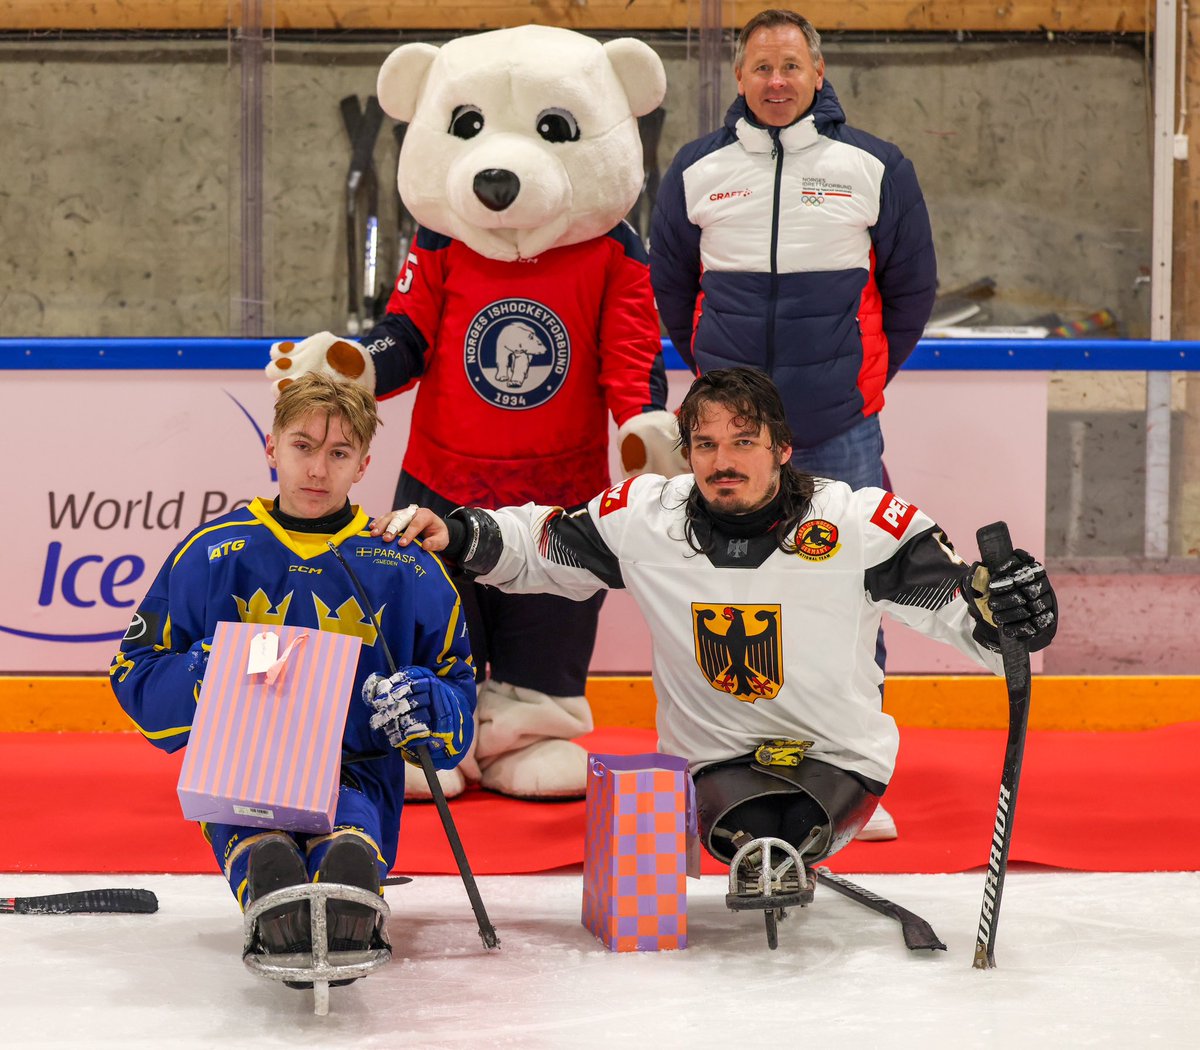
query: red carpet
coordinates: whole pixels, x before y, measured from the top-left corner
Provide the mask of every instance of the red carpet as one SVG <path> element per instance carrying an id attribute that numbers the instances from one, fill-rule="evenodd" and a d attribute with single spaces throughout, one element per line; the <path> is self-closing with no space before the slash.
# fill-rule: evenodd
<path id="1" fill-rule="evenodd" d="M 181 756 L 166 756 L 133 734 L 0 734 L 0 872 L 210 873 L 216 862 L 196 827 L 182 819 L 175 792 Z M 1134 733 L 1029 733 L 1010 861 L 1089 871 L 1200 870 L 1200 812 L 1195 804 L 1196 755 L 1200 753 L 1200 722 Z M 836 870 L 858 873 L 955 872 L 986 865 L 1005 741 L 1004 732 L 915 729 L 903 729 L 899 765 L 886 801 L 900 828 L 900 839 L 889 843 L 853 843 L 829 862 Z M 475 874 L 522 873 L 582 864 L 584 803 L 525 803 L 474 790 L 451 804 L 456 823 Z M 406 807 L 397 871 L 412 874 L 451 873 L 457 870 L 432 804 Z M 655 736 L 646 730 L 601 729 L 581 741 L 594 752 L 631 753 L 654 750 Z M 706 872 L 723 870 L 706 857 Z"/>

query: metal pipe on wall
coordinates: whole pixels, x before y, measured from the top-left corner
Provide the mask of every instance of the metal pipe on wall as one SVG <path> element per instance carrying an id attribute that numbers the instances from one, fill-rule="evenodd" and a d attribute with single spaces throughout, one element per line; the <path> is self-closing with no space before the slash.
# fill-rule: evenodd
<path id="1" fill-rule="evenodd" d="M 1154 155 L 1152 231 L 1151 339 L 1157 342 L 1171 339 L 1171 330 L 1177 40 L 1177 6 L 1174 0 L 1157 0 L 1154 57 Z M 1146 376 L 1146 398 L 1145 527 L 1144 556 L 1149 559 L 1166 559 L 1170 554 L 1170 543 L 1171 373 L 1149 371 Z"/>
<path id="2" fill-rule="evenodd" d="M 264 215 L 265 123 L 264 115 L 265 75 L 263 0 L 241 0 L 241 26 L 236 30 L 236 49 L 239 63 L 240 91 L 240 287 L 238 329 L 242 337 L 254 338 L 266 335 L 267 305 L 265 271 Z"/>
<path id="3" fill-rule="evenodd" d="M 705 135 L 720 126 L 722 112 L 722 41 L 723 35 L 722 12 L 722 0 L 700 0 L 700 16 L 698 57 L 699 61 L 698 110 L 698 135 Z"/>

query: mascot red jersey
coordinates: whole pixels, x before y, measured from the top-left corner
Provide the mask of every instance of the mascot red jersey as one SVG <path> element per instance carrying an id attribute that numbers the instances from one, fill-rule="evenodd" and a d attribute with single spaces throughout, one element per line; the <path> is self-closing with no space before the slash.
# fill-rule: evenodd
<path id="1" fill-rule="evenodd" d="M 642 187 L 643 165 L 636 119 L 661 104 L 666 80 L 660 58 L 644 43 L 626 37 L 601 44 L 576 32 L 541 26 L 526 26 L 455 39 L 442 47 L 409 43 L 392 52 L 379 73 L 377 94 L 386 113 L 407 123 L 397 180 L 403 202 L 421 226 L 382 319 L 361 345 L 326 333 L 273 347 L 268 374 L 278 385 L 315 368 L 354 378 L 384 399 L 418 383 L 409 442 L 397 488 L 397 506 L 419 503 L 442 513 L 462 504 L 496 507 L 530 502 L 577 508 L 608 485 L 608 417 L 615 419 L 625 472 L 678 473 L 674 419 L 664 408 L 666 384 L 644 246 L 623 219 Z M 507 595 L 460 580 L 477 666 L 491 671 L 479 692 L 475 760 L 442 777 L 448 795 L 463 790 L 464 774 L 503 794 L 535 798 L 583 795 L 587 755 L 571 740 L 593 725 L 584 693 L 601 598 L 579 603 L 542 595 Z"/>

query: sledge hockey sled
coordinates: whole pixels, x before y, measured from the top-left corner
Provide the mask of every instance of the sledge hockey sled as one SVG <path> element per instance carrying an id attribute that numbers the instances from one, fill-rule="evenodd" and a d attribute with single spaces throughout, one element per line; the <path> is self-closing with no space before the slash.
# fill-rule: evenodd
<path id="1" fill-rule="evenodd" d="M 244 945 L 243 962 L 250 971 L 268 979 L 312 987 L 314 995 L 314 1013 L 323 1016 L 328 1014 L 330 985 L 349 982 L 374 972 L 390 962 L 392 953 L 383 930 L 391 911 L 381 895 L 362 888 L 343 884 L 318 882 L 285 887 L 264 895 L 249 906 L 244 915 Z M 312 950 L 286 954 L 264 954 L 258 949 L 257 927 L 259 918 L 271 908 L 306 900 L 309 904 Z M 371 949 L 351 951 L 330 951 L 326 903 L 331 900 L 344 901 L 367 906 L 379 914 Z"/>
<path id="2" fill-rule="evenodd" d="M 772 951 L 778 947 L 777 930 L 779 921 L 786 918 L 786 908 L 807 906 L 813 900 L 816 878 L 805 866 L 800 851 L 784 840 L 771 837 L 751 839 L 742 832 L 733 839 L 738 848 L 731 861 L 729 875 L 729 891 L 726 896 L 726 906 L 735 911 L 760 910 L 764 912 L 768 946 Z"/>

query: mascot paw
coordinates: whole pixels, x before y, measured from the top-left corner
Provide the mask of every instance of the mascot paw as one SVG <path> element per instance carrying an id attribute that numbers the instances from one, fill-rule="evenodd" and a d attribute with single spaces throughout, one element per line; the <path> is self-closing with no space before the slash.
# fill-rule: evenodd
<path id="1" fill-rule="evenodd" d="M 491 761 L 483 771 L 481 784 L 485 789 L 516 798 L 534 800 L 559 799 L 579 799 L 586 796 L 587 751 L 573 741 L 558 739 L 543 739 L 518 750 L 508 752 Z"/>
<path id="2" fill-rule="evenodd" d="M 327 331 L 314 334 L 299 342 L 285 341 L 274 343 L 270 349 L 270 362 L 263 370 L 278 392 L 302 375 L 315 371 L 322 371 L 333 376 L 350 380 L 374 394 L 375 389 L 375 371 L 370 355 L 362 345 L 336 336 Z"/>
<path id="3" fill-rule="evenodd" d="M 625 478 L 645 473 L 670 477 L 689 472 L 690 468 L 679 447 L 678 423 L 674 414 L 663 409 L 644 413 L 631 417 L 619 427 L 617 438 Z"/>

